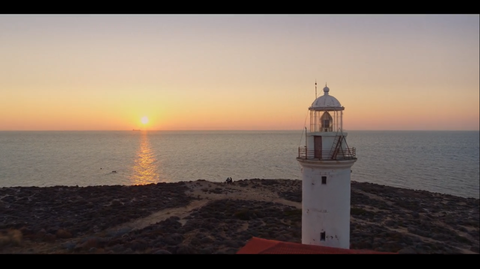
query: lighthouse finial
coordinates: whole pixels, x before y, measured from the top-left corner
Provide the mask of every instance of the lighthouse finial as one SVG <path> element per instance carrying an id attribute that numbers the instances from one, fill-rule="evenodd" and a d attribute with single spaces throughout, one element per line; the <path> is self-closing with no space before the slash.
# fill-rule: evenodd
<path id="1" fill-rule="evenodd" d="M 323 90 L 325 95 L 328 95 L 329 89 L 327 85 L 327 83 L 325 83 L 325 86 Z"/>

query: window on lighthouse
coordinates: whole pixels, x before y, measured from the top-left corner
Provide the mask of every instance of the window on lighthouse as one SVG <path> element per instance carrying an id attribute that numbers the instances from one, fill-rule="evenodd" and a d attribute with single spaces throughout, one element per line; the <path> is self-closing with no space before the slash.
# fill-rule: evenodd
<path id="1" fill-rule="evenodd" d="M 324 112 L 321 118 L 321 130 L 325 132 L 330 132 L 332 128 L 331 124 L 332 122 L 332 117 L 327 111 L 325 112 Z"/>
<path id="2" fill-rule="evenodd" d="M 322 179 L 321 183 L 323 184 L 326 184 L 327 182 L 327 177 L 326 176 L 322 176 L 321 181 Z"/>
<path id="3" fill-rule="evenodd" d="M 326 238 L 325 232 L 321 232 L 320 235 L 320 241 L 325 241 L 325 236 Z"/>

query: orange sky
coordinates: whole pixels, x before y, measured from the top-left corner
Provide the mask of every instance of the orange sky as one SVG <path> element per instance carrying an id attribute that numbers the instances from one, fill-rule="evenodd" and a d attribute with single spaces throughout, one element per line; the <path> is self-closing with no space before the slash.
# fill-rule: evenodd
<path id="1" fill-rule="evenodd" d="M 0 122 L 0 130 L 127 130 L 143 128 L 157 130 L 303 130 L 309 106 L 315 99 L 314 82 L 318 82 L 318 97 L 327 81 L 332 96 L 336 97 L 344 107 L 344 130 L 479 130 L 479 15 L 0 15 Z M 148 117 L 149 123 L 143 126 L 141 117 Z"/>

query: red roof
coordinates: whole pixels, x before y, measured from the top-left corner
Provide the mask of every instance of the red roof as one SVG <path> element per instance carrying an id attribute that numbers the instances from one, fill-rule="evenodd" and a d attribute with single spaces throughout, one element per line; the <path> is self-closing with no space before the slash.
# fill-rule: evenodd
<path id="1" fill-rule="evenodd" d="M 346 249 L 323 246 L 311 245 L 304 244 L 263 239 L 262 238 L 252 237 L 247 244 L 238 251 L 237 254 L 398 254 L 393 252 L 382 252 L 370 250 L 364 250 Z"/>

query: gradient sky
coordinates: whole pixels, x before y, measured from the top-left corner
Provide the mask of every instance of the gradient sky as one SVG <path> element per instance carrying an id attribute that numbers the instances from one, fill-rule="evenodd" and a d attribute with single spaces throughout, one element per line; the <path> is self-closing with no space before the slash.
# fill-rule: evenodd
<path id="1" fill-rule="evenodd" d="M 127 130 L 142 128 L 161 130 L 302 130 L 307 120 L 308 108 L 315 99 L 315 81 L 319 82 L 317 92 L 319 97 L 325 84 L 344 107 L 344 130 L 479 130 L 479 15 L 200 15 L 0 15 L 0 130 Z M 141 117 L 148 117 L 149 123 L 142 127 Z"/>

